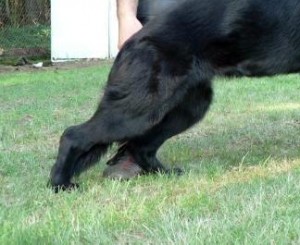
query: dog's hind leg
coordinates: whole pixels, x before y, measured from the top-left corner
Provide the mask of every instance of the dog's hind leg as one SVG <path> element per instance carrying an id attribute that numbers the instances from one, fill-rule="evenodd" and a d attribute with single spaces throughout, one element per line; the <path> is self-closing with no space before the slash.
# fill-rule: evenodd
<path id="1" fill-rule="evenodd" d="M 124 142 L 142 135 L 155 125 L 152 121 L 148 119 L 153 111 L 149 109 L 140 111 L 134 109 L 139 107 L 133 103 L 134 97 L 129 98 L 132 104 L 131 108 L 122 106 L 121 99 L 115 99 L 115 92 L 112 94 L 109 86 L 96 112 L 92 118 L 83 124 L 71 127 L 65 130 L 61 137 L 58 155 L 56 162 L 51 170 L 49 185 L 53 187 L 55 191 L 69 189 L 77 186 L 71 182 L 73 176 L 79 174 L 84 170 L 95 164 L 106 151 L 111 144 L 115 142 Z M 125 106 L 129 104 L 124 102 Z"/>
<path id="2" fill-rule="evenodd" d="M 198 61 L 191 57 L 185 62 L 172 62 L 151 44 L 145 41 L 135 42 L 134 40 L 126 45 L 119 54 L 111 70 L 105 92 L 97 111 L 91 119 L 80 125 L 68 128 L 61 137 L 57 160 L 51 171 L 50 184 L 55 190 L 71 188 L 75 185 L 71 183 L 72 177 L 94 164 L 105 152 L 113 142 L 131 142 L 133 154 L 137 156 L 138 160 L 141 159 L 141 165 L 148 172 L 158 171 L 164 167 L 155 159 L 150 165 L 150 160 L 146 158 L 147 154 L 153 155 L 166 139 L 185 130 L 199 120 L 205 114 L 204 109 L 209 102 L 204 99 L 210 88 L 210 83 L 202 78 L 210 76 L 206 66 L 202 69 Z M 195 97 L 199 97 L 199 107 Z"/>
<path id="3" fill-rule="evenodd" d="M 71 178 L 96 163 L 113 142 L 127 141 L 126 147 L 141 167 L 147 172 L 165 172 L 168 170 L 156 159 L 156 153 L 159 147 L 169 138 L 187 129 L 200 120 L 205 114 L 208 109 L 212 99 L 212 91 L 210 81 L 204 81 L 195 87 L 191 87 L 181 101 L 172 110 L 168 112 L 158 124 L 152 126 L 143 119 L 143 123 L 136 123 L 137 119 L 125 117 L 116 112 L 109 116 L 108 113 L 116 107 L 105 106 L 106 109 L 102 109 L 100 104 L 99 109 L 90 120 L 80 125 L 71 127 L 65 130 L 61 138 L 58 155 L 56 162 L 52 168 L 50 178 L 50 185 L 57 191 L 61 189 L 65 190 L 77 186 L 71 182 Z M 145 117 L 149 117 L 148 112 L 145 112 Z"/>
<path id="4" fill-rule="evenodd" d="M 109 147 L 110 143 L 102 143 L 99 141 L 95 141 L 95 138 L 93 136 L 92 125 L 88 122 L 80 125 L 67 128 L 61 137 L 57 159 L 51 170 L 49 184 L 53 187 L 56 192 L 60 189 L 64 190 L 73 188 L 78 185 L 71 183 L 72 177 L 96 163 Z"/>
<path id="5" fill-rule="evenodd" d="M 71 182 L 73 176 L 77 175 L 97 162 L 106 151 L 112 143 L 123 141 L 128 138 L 132 138 L 145 132 L 145 127 L 150 126 L 145 123 L 141 124 L 136 118 L 130 119 L 120 113 L 119 114 L 117 108 L 114 112 L 114 105 L 107 105 L 103 102 L 93 117 L 85 123 L 67 128 L 61 137 L 57 159 L 51 170 L 49 185 L 53 187 L 56 192 L 60 189 L 70 189 L 77 186 Z M 140 127 L 134 126 L 136 125 L 140 125 Z"/>
<path id="6" fill-rule="evenodd" d="M 161 122 L 141 137 L 137 137 L 127 143 L 128 150 L 129 150 L 139 165 L 147 172 L 168 172 L 170 171 L 163 166 L 156 157 L 157 150 L 167 139 L 184 131 L 202 119 L 209 108 L 212 100 L 213 94 L 210 81 L 203 81 L 196 87 L 190 88 L 180 104 L 167 114 Z"/>

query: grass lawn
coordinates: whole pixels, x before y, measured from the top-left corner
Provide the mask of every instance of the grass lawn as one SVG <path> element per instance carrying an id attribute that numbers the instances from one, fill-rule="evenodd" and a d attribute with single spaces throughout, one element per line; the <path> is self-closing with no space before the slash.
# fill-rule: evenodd
<path id="1" fill-rule="evenodd" d="M 161 160 L 170 166 L 182 166 L 186 172 L 182 177 L 152 176 L 143 176 L 127 182 L 110 181 L 103 179 L 102 174 L 108 155 L 102 162 L 79 177 L 80 189 L 74 192 L 54 194 L 46 187 L 49 171 L 55 160 L 60 135 L 66 127 L 86 120 L 94 112 L 109 71 L 109 65 L 65 71 L 51 71 L 27 73 L 0 74 L 0 244 L 156 244 L 300 244 L 300 75 L 293 75 L 254 79 L 247 78 L 215 81 L 215 102 L 203 122 L 186 132 L 169 140 L 158 153 Z"/>

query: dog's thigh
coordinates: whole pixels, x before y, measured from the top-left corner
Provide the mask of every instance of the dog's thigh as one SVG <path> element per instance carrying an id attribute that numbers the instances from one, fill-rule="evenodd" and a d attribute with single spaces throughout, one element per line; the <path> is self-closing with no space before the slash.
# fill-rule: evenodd
<path id="1" fill-rule="evenodd" d="M 203 81 L 195 87 L 189 89 L 181 102 L 163 118 L 161 122 L 143 135 L 135 138 L 127 143 L 130 147 L 137 161 L 144 170 L 152 172 L 155 171 L 160 171 L 164 169 L 155 158 L 156 153 L 159 148 L 167 139 L 188 129 L 203 118 L 208 110 L 211 103 L 212 102 L 213 92 L 210 81 Z"/>

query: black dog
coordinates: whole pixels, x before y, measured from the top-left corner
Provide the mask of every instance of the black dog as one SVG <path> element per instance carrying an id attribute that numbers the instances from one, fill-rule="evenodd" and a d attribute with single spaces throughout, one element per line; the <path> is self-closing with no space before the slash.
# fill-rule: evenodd
<path id="1" fill-rule="evenodd" d="M 151 21 L 125 44 L 116 59 L 110 73 L 105 93 L 94 116 L 83 124 L 69 128 L 62 134 L 57 160 L 51 171 L 50 185 L 56 190 L 75 187 L 71 181 L 72 177 L 94 164 L 114 142 L 121 143 L 145 172 L 169 172 L 156 157 L 157 150 L 167 139 L 184 131 L 203 118 L 212 101 L 213 93 L 211 81 L 214 75 L 234 70 L 238 73 L 250 76 L 257 76 L 296 72 L 300 71 L 300 0 L 188 0 L 165 15 Z"/>

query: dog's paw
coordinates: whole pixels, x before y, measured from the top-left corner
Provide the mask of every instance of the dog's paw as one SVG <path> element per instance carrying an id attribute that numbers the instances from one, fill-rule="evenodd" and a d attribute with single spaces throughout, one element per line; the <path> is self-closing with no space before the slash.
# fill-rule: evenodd
<path id="1" fill-rule="evenodd" d="M 184 174 L 184 170 L 180 168 L 176 167 L 175 168 L 167 169 L 165 172 L 165 174 L 169 175 L 173 175 L 180 176 Z"/>
<path id="2" fill-rule="evenodd" d="M 173 173 L 179 176 L 183 175 L 184 174 L 184 170 L 181 168 L 176 167 L 176 168 L 171 169 L 172 172 L 175 172 Z"/>
<path id="3" fill-rule="evenodd" d="M 59 185 L 52 184 L 49 182 L 48 181 L 48 186 L 56 193 L 60 192 L 61 191 L 71 191 L 76 189 L 79 188 L 79 184 L 75 183 L 67 183 Z"/>

